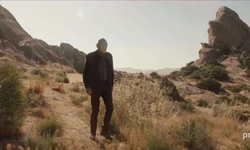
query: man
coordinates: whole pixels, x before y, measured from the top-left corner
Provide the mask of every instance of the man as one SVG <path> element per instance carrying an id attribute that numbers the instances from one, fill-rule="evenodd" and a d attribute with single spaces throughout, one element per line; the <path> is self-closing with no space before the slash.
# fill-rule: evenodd
<path id="1" fill-rule="evenodd" d="M 113 99 L 112 94 L 114 81 L 114 77 L 113 60 L 112 55 L 108 52 L 106 52 L 108 44 L 106 40 L 103 38 L 101 38 L 96 45 L 98 49 L 96 51 L 89 53 L 86 57 L 86 61 L 83 72 L 83 79 L 87 94 L 91 96 L 91 102 L 92 110 L 90 122 L 91 127 L 90 129 L 92 137 L 92 139 L 96 140 L 97 119 L 98 117 L 100 101 L 101 96 L 103 100 L 106 108 L 106 110 L 104 118 L 104 124 L 102 127 L 101 133 L 100 134 L 109 140 L 112 140 L 112 136 L 111 138 L 109 131 L 109 126 L 112 115 L 113 109 Z"/>

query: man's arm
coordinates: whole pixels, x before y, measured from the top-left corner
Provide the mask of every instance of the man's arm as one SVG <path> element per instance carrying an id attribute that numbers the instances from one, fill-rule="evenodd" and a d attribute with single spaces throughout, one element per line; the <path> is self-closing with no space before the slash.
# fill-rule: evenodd
<path id="1" fill-rule="evenodd" d="M 89 79 L 90 75 L 89 76 L 90 72 L 90 68 L 89 59 L 89 55 L 87 55 L 86 58 L 84 67 L 83 72 L 83 80 L 85 87 L 86 88 L 90 87 L 90 83 L 89 85 L 90 77 Z"/>
<path id="2" fill-rule="evenodd" d="M 113 89 L 114 81 L 114 73 L 113 60 L 112 53 L 111 55 L 111 60 L 112 70 L 111 68 L 112 72 L 111 77 L 112 87 Z"/>

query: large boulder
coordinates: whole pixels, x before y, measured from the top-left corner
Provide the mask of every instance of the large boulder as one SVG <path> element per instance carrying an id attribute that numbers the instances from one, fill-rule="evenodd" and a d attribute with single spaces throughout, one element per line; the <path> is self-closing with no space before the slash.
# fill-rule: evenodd
<path id="1" fill-rule="evenodd" d="M 212 21 L 209 21 L 208 38 L 208 43 L 201 43 L 202 47 L 200 51 L 199 52 L 199 59 L 194 62 L 195 66 L 200 66 L 204 65 L 210 61 L 222 61 L 226 59 L 228 55 L 234 54 L 241 55 L 245 57 L 250 56 L 250 29 L 246 23 L 245 23 L 241 20 L 236 12 L 225 6 L 221 6 L 223 7 L 220 7 L 216 14 L 216 18 Z"/>
<path id="2" fill-rule="evenodd" d="M 235 48 L 233 47 L 239 48 L 245 44 L 250 38 L 250 29 L 246 23 L 245 23 L 241 20 L 236 12 L 225 6 L 224 6 L 220 8 L 219 9 L 216 14 L 216 19 L 214 20 L 209 22 L 208 37 L 208 44 L 214 47 L 218 47 L 222 46 L 230 48 Z"/>

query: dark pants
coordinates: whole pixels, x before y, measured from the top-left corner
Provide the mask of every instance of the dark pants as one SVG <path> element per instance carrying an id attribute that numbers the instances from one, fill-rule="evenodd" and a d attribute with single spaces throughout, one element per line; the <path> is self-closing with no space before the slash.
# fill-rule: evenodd
<path id="1" fill-rule="evenodd" d="M 103 130 L 109 131 L 108 130 L 109 126 L 112 115 L 113 109 L 113 104 L 112 89 L 109 85 L 108 87 L 108 83 L 104 82 L 97 88 L 99 89 L 93 89 L 92 91 L 91 100 L 92 110 L 90 123 L 91 125 L 91 133 L 95 135 L 96 133 L 98 116 L 100 103 L 100 98 L 101 96 L 103 100 L 106 108 L 106 110 L 104 118 L 104 123 Z"/>

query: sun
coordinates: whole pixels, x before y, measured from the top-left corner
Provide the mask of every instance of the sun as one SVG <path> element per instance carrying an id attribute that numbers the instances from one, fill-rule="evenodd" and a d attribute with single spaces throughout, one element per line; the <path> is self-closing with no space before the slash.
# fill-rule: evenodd
<path id="1" fill-rule="evenodd" d="M 84 18 L 82 9 L 77 9 L 77 16 L 79 19 L 83 19 Z"/>

